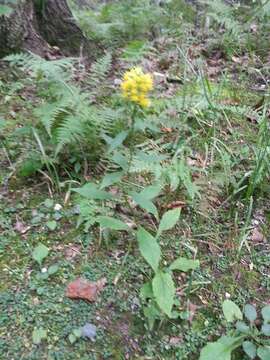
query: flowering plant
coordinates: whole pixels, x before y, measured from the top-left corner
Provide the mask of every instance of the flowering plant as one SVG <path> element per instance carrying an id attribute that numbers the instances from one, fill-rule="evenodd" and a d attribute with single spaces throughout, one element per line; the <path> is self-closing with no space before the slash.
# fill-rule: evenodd
<path id="1" fill-rule="evenodd" d="M 147 96 L 149 92 L 153 89 L 153 79 L 150 73 L 145 74 L 140 67 L 135 67 L 124 74 L 123 80 L 121 84 L 121 88 L 123 97 L 131 101 L 132 102 L 137 104 L 144 108 L 150 106 L 150 101 Z"/>

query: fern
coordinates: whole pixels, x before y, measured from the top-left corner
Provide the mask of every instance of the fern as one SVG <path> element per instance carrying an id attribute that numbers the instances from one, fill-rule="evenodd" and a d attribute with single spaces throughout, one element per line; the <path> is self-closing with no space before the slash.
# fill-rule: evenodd
<path id="1" fill-rule="evenodd" d="M 242 31 L 243 25 L 238 22 L 235 18 L 234 13 L 234 7 L 231 5 L 225 3 L 224 1 L 220 0 L 201 0 L 200 2 L 209 6 L 210 10 L 209 14 L 213 19 L 216 23 L 222 26 L 230 33 L 235 36 L 237 36 L 242 33 Z"/>
<path id="2" fill-rule="evenodd" d="M 71 71 L 70 71 L 73 67 L 75 59 L 71 58 L 63 58 L 56 60 L 51 60 L 49 61 L 44 59 L 39 56 L 32 53 L 21 53 L 9 55 L 3 59 L 8 61 L 11 65 L 21 67 L 25 72 L 29 72 L 31 76 L 35 77 L 39 77 L 43 76 L 49 79 L 55 78 L 55 80 L 66 81 L 70 79 L 72 75 Z"/>
<path id="3" fill-rule="evenodd" d="M 95 86 L 99 85 L 100 83 L 104 82 L 107 77 L 109 71 L 110 71 L 112 64 L 112 57 L 110 53 L 107 53 L 102 57 L 92 64 L 91 68 L 90 77 L 91 82 L 93 82 Z"/>
<path id="4" fill-rule="evenodd" d="M 92 64 L 89 74 L 85 81 L 90 92 L 89 95 L 92 101 L 96 100 L 97 97 L 102 97 L 106 95 L 106 89 L 109 88 L 108 77 L 109 71 L 111 70 L 112 62 L 112 57 L 110 53 L 107 53 L 102 57 Z"/>

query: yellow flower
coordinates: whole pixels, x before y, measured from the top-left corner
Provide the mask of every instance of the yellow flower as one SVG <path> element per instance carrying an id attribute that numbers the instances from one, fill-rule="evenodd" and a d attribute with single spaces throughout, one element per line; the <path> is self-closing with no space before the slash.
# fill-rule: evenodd
<path id="1" fill-rule="evenodd" d="M 141 68 L 135 67 L 124 74 L 122 83 L 121 84 L 122 96 L 135 103 L 136 103 L 142 107 L 147 107 L 151 104 L 147 96 L 148 92 L 153 89 L 153 80 L 151 74 L 144 74 Z"/>
<path id="2" fill-rule="evenodd" d="M 139 103 L 139 97 L 136 95 L 131 95 L 130 98 L 130 100 L 136 103 Z"/>
<path id="3" fill-rule="evenodd" d="M 149 107 L 150 105 L 150 101 L 149 99 L 145 97 L 141 97 L 139 101 L 139 104 L 143 107 Z"/>

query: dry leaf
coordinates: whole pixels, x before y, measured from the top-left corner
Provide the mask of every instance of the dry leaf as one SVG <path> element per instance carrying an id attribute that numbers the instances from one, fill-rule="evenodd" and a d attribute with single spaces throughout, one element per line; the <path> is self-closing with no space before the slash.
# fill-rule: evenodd
<path id="1" fill-rule="evenodd" d="M 179 201 L 174 201 L 167 205 L 166 208 L 169 209 L 181 208 L 181 209 L 186 206 L 186 203 L 184 201 L 178 200 Z"/>
<path id="2" fill-rule="evenodd" d="M 15 230 L 21 234 L 24 234 L 32 228 L 29 226 L 27 226 L 16 217 L 16 219 Z"/>
<path id="3" fill-rule="evenodd" d="M 189 301 L 188 306 L 189 317 L 188 320 L 191 324 L 192 322 L 194 317 L 196 313 L 196 310 L 200 307 L 196 305 L 190 302 Z"/>
<path id="4" fill-rule="evenodd" d="M 265 239 L 264 235 L 260 232 L 258 228 L 254 228 L 251 235 L 251 240 L 256 243 L 260 243 L 265 241 Z"/>
<path id="5" fill-rule="evenodd" d="M 170 345 L 175 346 L 183 342 L 183 338 L 181 337 L 171 337 L 169 341 Z"/>
<path id="6" fill-rule="evenodd" d="M 161 131 L 165 133 L 170 133 L 174 130 L 172 128 L 168 127 L 165 127 L 161 128 Z"/>
<path id="7" fill-rule="evenodd" d="M 66 296 L 71 299 L 79 299 L 86 300 L 92 302 L 96 301 L 97 297 L 99 293 L 104 287 L 106 283 L 106 279 L 104 278 L 101 279 L 96 282 L 91 282 L 85 279 L 81 278 L 78 278 L 72 282 L 67 286 L 66 291 Z"/>
<path id="8" fill-rule="evenodd" d="M 70 261 L 74 259 L 76 256 L 81 255 L 80 249 L 81 251 L 81 246 L 77 245 L 70 245 L 72 246 L 68 246 L 65 250 L 64 254 L 66 259 Z"/>

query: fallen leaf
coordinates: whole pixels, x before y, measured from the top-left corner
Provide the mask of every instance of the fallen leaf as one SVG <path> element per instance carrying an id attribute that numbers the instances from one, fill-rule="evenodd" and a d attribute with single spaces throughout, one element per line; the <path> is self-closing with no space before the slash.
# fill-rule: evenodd
<path id="1" fill-rule="evenodd" d="M 254 228 L 251 235 L 251 240 L 256 243 L 260 243 L 265 241 L 265 237 L 260 231 L 258 228 Z"/>
<path id="2" fill-rule="evenodd" d="M 186 206 L 186 203 L 184 201 L 178 200 L 180 201 L 174 201 L 167 205 L 166 208 L 167 209 L 169 209 L 182 208 Z"/>
<path id="3" fill-rule="evenodd" d="M 65 258 L 70 261 L 74 259 L 76 257 L 81 254 L 81 246 L 79 245 L 71 245 L 67 247 L 64 252 Z"/>
<path id="4" fill-rule="evenodd" d="M 174 130 L 172 128 L 168 127 L 162 127 L 161 130 L 162 132 L 166 133 L 170 133 Z"/>
<path id="5" fill-rule="evenodd" d="M 27 226 L 16 217 L 15 230 L 21 234 L 24 234 L 31 229 L 31 226 Z"/>
<path id="6" fill-rule="evenodd" d="M 189 315 L 188 320 L 191 324 L 192 322 L 194 317 L 196 313 L 196 310 L 200 307 L 190 302 L 188 304 L 188 309 Z"/>
<path id="7" fill-rule="evenodd" d="M 175 346 L 182 342 L 183 342 L 183 338 L 181 337 L 171 337 L 169 341 L 170 345 Z"/>
<path id="8" fill-rule="evenodd" d="M 71 299 L 79 299 L 86 300 L 92 302 L 96 301 L 99 293 L 104 287 L 106 283 L 106 279 L 102 278 L 96 282 L 91 282 L 85 279 L 81 278 L 78 278 L 72 282 L 67 286 L 66 291 L 66 296 Z"/>

